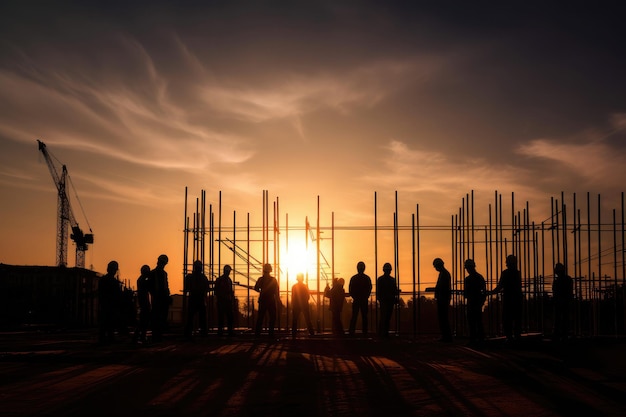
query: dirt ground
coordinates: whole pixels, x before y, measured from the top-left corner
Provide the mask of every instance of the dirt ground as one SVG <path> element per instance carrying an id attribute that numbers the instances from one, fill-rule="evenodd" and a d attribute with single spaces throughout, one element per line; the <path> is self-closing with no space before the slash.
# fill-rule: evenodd
<path id="1" fill-rule="evenodd" d="M 559 345 L 531 336 L 514 347 L 492 340 L 479 349 L 469 348 L 461 339 L 447 345 L 431 338 L 393 337 L 386 341 L 373 338 L 333 338 L 329 335 L 275 340 L 243 334 L 230 338 L 218 338 L 214 335 L 190 341 L 171 333 L 160 344 L 136 345 L 123 338 L 108 346 L 98 346 L 94 332 L 82 331 L 0 333 L 0 416 L 17 416 L 313 416 L 550 416 L 563 415 L 626 416 L 626 342 L 614 338 L 579 340 Z"/>

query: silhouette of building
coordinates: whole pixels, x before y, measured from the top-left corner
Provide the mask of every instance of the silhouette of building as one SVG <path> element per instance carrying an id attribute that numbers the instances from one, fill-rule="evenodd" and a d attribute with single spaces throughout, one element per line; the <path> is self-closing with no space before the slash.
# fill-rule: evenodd
<path id="1" fill-rule="evenodd" d="M 97 322 L 97 285 L 100 274 L 94 271 L 81 268 L 74 268 L 43 266 L 17 266 L 0 264 L 0 328 L 15 328 L 27 326 L 59 325 L 68 326 L 94 326 Z"/>

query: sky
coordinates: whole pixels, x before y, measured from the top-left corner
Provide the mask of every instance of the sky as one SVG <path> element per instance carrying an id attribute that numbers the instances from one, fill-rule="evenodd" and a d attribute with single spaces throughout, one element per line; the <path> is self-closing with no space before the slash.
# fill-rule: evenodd
<path id="1" fill-rule="evenodd" d="M 354 274 L 356 262 L 365 259 L 371 276 L 389 259 L 390 232 L 380 234 L 380 260 L 373 256 L 374 195 L 379 225 L 392 225 L 396 194 L 399 224 L 409 226 L 418 205 L 420 225 L 449 225 L 468 193 L 473 192 L 481 214 L 496 191 L 530 203 L 539 222 L 550 212 L 550 197 L 591 192 L 618 208 L 626 174 L 626 68 L 624 11 L 601 3 L 554 6 L 530 2 L 486 5 L 463 2 L 424 6 L 407 1 L 370 2 L 315 1 L 227 2 L 51 2 L 3 1 L 0 10 L 0 263 L 19 265 L 55 265 L 56 189 L 36 141 L 40 138 L 59 161 L 66 165 L 75 189 L 70 197 L 81 229 L 93 231 L 95 241 L 86 254 L 86 265 L 102 273 L 112 258 L 120 263 L 121 278 L 134 282 L 142 264 L 154 265 L 159 254 L 168 253 L 172 293 L 181 290 L 186 186 L 192 206 L 204 190 L 214 210 L 222 200 L 223 224 L 245 226 L 247 215 L 254 226 L 262 225 L 263 190 L 267 190 L 271 206 L 278 200 L 279 223 L 302 228 L 306 218 L 315 226 L 319 199 L 321 225 L 339 227 L 334 243 L 335 270 L 344 278 Z M 425 281 L 436 279 L 429 263 L 433 256 L 450 257 L 449 233 L 424 233 L 421 242 Z M 282 232 L 294 244 L 304 231 Z M 411 249 L 404 239 L 400 251 L 404 260 Z M 328 229 L 324 236 L 325 256 L 330 257 Z M 402 263 L 403 281 L 412 268 Z M 69 265 L 73 266 L 73 247 L 70 243 Z"/>

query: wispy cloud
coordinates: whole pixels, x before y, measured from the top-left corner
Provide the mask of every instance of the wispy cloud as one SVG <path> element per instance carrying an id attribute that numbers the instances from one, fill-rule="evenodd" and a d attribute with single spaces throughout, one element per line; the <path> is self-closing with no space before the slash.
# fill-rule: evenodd
<path id="1" fill-rule="evenodd" d="M 516 153 L 528 157 L 543 160 L 546 166 L 552 166 L 551 170 L 557 169 L 561 174 L 558 178 L 559 182 L 574 183 L 578 186 L 618 190 L 623 186 L 623 180 L 626 176 L 626 157 L 622 151 L 609 143 L 608 138 L 619 131 L 623 131 L 626 126 L 626 116 L 622 114 L 615 114 L 610 117 L 611 128 L 609 133 L 598 131 L 584 134 L 582 140 L 573 141 L 550 139 L 536 139 L 519 146 Z M 566 181 L 569 176 L 570 181 Z"/>
<path id="2" fill-rule="evenodd" d="M 464 195 L 469 189 L 491 191 L 498 189 L 527 189 L 528 172 L 522 167 L 504 163 L 492 161 L 471 156 L 462 156 L 427 150 L 410 148 L 404 141 L 392 140 L 382 148 L 385 150 L 384 165 L 372 175 L 368 175 L 364 178 L 375 186 L 384 188 L 395 187 L 408 192 L 419 193 L 430 193 L 442 195 Z"/>
<path id="3" fill-rule="evenodd" d="M 208 85 L 203 88 L 201 94 L 208 106 L 214 111 L 228 117 L 252 123 L 258 123 L 274 119 L 296 117 L 322 108 L 347 113 L 358 107 L 372 107 L 404 85 L 425 74 L 434 72 L 437 62 L 407 60 L 374 62 L 350 69 L 332 73 L 325 72 L 309 74 L 284 74 L 271 80 L 267 86 L 238 83 L 217 85 Z"/>

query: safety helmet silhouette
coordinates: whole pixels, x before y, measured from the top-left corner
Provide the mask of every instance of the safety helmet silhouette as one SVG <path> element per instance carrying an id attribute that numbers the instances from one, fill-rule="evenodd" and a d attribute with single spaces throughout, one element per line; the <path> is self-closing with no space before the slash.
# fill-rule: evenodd
<path id="1" fill-rule="evenodd" d="M 118 271 L 119 267 L 119 265 L 117 261 L 110 261 L 107 266 L 107 272 L 110 273 L 114 273 Z"/>
<path id="2" fill-rule="evenodd" d="M 435 258 L 433 261 L 433 266 L 438 267 L 440 267 L 444 265 L 444 261 L 440 258 Z"/>
<path id="3" fill-rule="evenodd" d="M 272 272 L 272 266 L 268 263 L 267 263 L 263 265 L 263 270 L 264 274 L 266 272 Z"/>
<path id="4" fill-rule="evenodd" d="M 506 258 L 506 265 L 509 266 L 516 266 L 517 264 L 517 259 L 515 255 L 508 255 Z"/>

